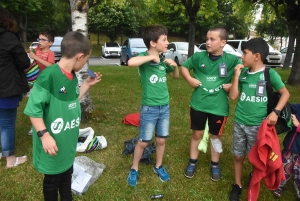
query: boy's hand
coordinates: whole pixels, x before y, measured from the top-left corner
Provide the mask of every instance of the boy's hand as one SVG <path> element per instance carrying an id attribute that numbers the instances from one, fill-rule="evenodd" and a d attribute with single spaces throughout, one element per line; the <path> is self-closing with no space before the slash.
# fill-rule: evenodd
<path id="1" fill-rule="evenodd" d="M 37 57 L 35 53 L 34 53 L 30 50 L 28 54 L 29 54 L 29 57 L 35 60 L 36 56 Z"/>
<path id="2" fill-rule="evenodd" d="M 244 65 L 240 64 L 239 64 L 235 67 L 234 72 L 235 77 L 239 77 L 243 68 L 244 68 Z"/>
<path id="3" fill-rule="evenodd" d="M 271 112 L 268 116 L 267 118 L 268 120 L 268 124 L 271 125 L 275 125 L 278 119 L 278 117 L 276 113 L 275 112 Z"/>
<path id="4" fill-rule="evenodd" d="M 201 86 L 202 83 L 200 81 L 195 78 L 192 78 L 188 80 L 188 83 L 194 88 L 199 88 L 197 87 Z"/>
<path id="5" fill-rule="evenodd" d="M 86 80 L 85 80 L 88 85 L 91 86 L 101 81 L 102 74 L 99 72 L 95 72 L 96 78 L 89 76 L 88 76 Z"/>
<path id="6" fill-rule="evenodd" d="M 232 84 L 228 83 L 230 84 L 223 84 L 223 86 L 222 86 L 224 90 L 224 91 L 229 92 L 230 88 L 231 88 Z"/>
<path id="7" fill-rule="evenodd" d="M 172 59 L 168 58 L 164 60 L 164 64 L 165 63 L 168 65 L 175 67 L 177 67 L 177 65 Z"/>
<path id="8" fill-rule="evenodd" d="M 297 127 L 299 126 L 299 122 L 295 115 L 293 113 L 291 116 L 294 126 Z"/>
<path id="9" fill-rule="evenodd" d="M 56 155 L 56 153 L 58 150 L 58 148 L 55 141 L 52 136 L 48 133 L 46 133 L 39 139 L 41 139 L 43 147 L 45 152 L 52 156 Z"/>

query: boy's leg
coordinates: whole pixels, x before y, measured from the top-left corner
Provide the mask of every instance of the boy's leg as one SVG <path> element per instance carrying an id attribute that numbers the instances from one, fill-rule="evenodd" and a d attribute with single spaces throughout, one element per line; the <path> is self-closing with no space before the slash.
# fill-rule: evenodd
<path id="1" fill-rule="evenodd" d="M 73 164 L 68 170 L 63 173 L 62 172 L 62 176 L 61 181 L 58 187 L 59 188 L 59 192 L 61 200 L 62 201 L 72 201 L 71 183 L 73 170 Z"/>
<path id="2" fill-rule="evenodd" d="M 45 174 L 43 184 L 43 189 L 44 201 L 58 201 L 58 187 L 61 181 L 62 174 L 51 175 Z"/>
<path id="3" fill-rule="evenodd" d="M 211 141 L 211 160 L 212 158 L 210 165 L 211 175 L 211 179 L 212 181 L 216 181 L 220 180 L 221 176 L 220 164 L 219 163 L 220 159 L 220 155 L 223 150 L 222 147 L 221 136 L 225 125 L 227 120 L 227 117 L 210 114 L 208 114 L 208 122 L 209 130 Z"/>
<path id="4" fill-rule="evenodd" d="M 165 106 L 160 106 L 160 110 L 158 120 L 156 126 L 156 163 L 154 167 L 154 172 L 158 174 L 160 180 L 164 182 L 170 180 L 170 176 L 162 165 L 163 158 L 165 149 L 165 143 L 166 139 L 169 135 L 169 122 L 170 114 L 169 105 L 163 105 Z"/>
<path id="5" fill-rule="evenodd" d="M 145 148 L 148 144 L 148 142 L 143 142 L 139 140 L 137 143 L 136 147 L 135 148 L 134 153 L 133 164 L 131 168 L 137 170 L 138 170 L 139 161 L 140 161 L 142 155 Z"/>

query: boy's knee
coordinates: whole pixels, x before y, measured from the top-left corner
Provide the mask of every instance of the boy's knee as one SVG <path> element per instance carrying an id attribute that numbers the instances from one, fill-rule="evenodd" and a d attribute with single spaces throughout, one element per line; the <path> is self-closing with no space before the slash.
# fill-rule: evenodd
<path id="1" fill-rule="evenodd" d="M 143 149 L 144 149 L 146 146 L 147 148 L 148 142 L 144 142 L 139 140 L 136 146 L 137 146 Z"/>
<path id="2" fill-rule="evenodd" d="M 195 140 L 201 140 L 203 137 L 204 131 L 193 131 L 192 139 Z"/>
<path id="3" fill-rule="evenodd" d="M 243 161 L 245 157 L 246 156 L 234 156 L 234 161 L 237 162 L 243 162 Z"/>
<path id="4" fill-rule="evenodd" d="M 161 146 L 164 145 L 165 145 L 166 138 L 156 137 L 156 144 Z"/>

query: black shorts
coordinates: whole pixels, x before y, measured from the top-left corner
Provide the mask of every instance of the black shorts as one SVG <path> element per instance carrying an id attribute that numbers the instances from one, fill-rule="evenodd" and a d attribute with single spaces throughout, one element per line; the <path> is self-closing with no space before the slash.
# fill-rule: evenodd
<path id="1" fill-rule="evenodd" d="M 216 115 L 199 111 L 197 111 L 192 108 L 190 108 L 190 118 L 191 124 L 190 128 L 193 130 L 205 130 L 206 121 L 208 120 L 209 132 L 210 134 L 217 135 L 222 135 L 223 129 L 225 125 L 227 118 L 228 117 L 220 116 Z"/>

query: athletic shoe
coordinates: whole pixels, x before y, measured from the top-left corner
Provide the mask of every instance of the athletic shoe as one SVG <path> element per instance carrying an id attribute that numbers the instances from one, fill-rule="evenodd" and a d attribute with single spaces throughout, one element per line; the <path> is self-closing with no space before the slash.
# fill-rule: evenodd
<path id="1" fill-rule="evenodd" d="M 28 135 L 32 135 L 32 128 L 31 128 L 28 133 Z"/>
<path id="2" fill-rule="evenodd" d="M 185 177 L 190 178 L 192 178 L 194 175 L 198 161 L 197 163 L 194 163 L 188 162 L 188 164 L 185 171 Z"/>
<path id="3" fill-rule="evenodd" d="M 221 174 L 220 165 L 214 165 L 210 164 L 211 178 L 212 181 L 216 181 L 220 180 L 221 176 Z"/>
<path id="4" fill-rule="evenodd" d="M 232 189 L 229 195 L 229 200 L 232 201 L 239 201 L 239 197 L 241 193 L 242 189 L 239 185 L 235 184 L 233 186 L 232 184 Z"/>
<path id="5" fill-rule="evenodd" d="M 154 171 L 159 177 L 162 182 L 165 182 L 170 180 L 170 176 L 169 175 L 163 166 L 161 166 L 158 168 L 156 168 L 155 165 L 153 169 Z"/>
<path id="6" fill-rule="evenodd" d="M 129 185 L 133 187 L 135 187 L 137 185 L 137 181 L 139 176 L 138 171 L 134 169 L 130 169 L 130 170 L 127 180 Z"/>

